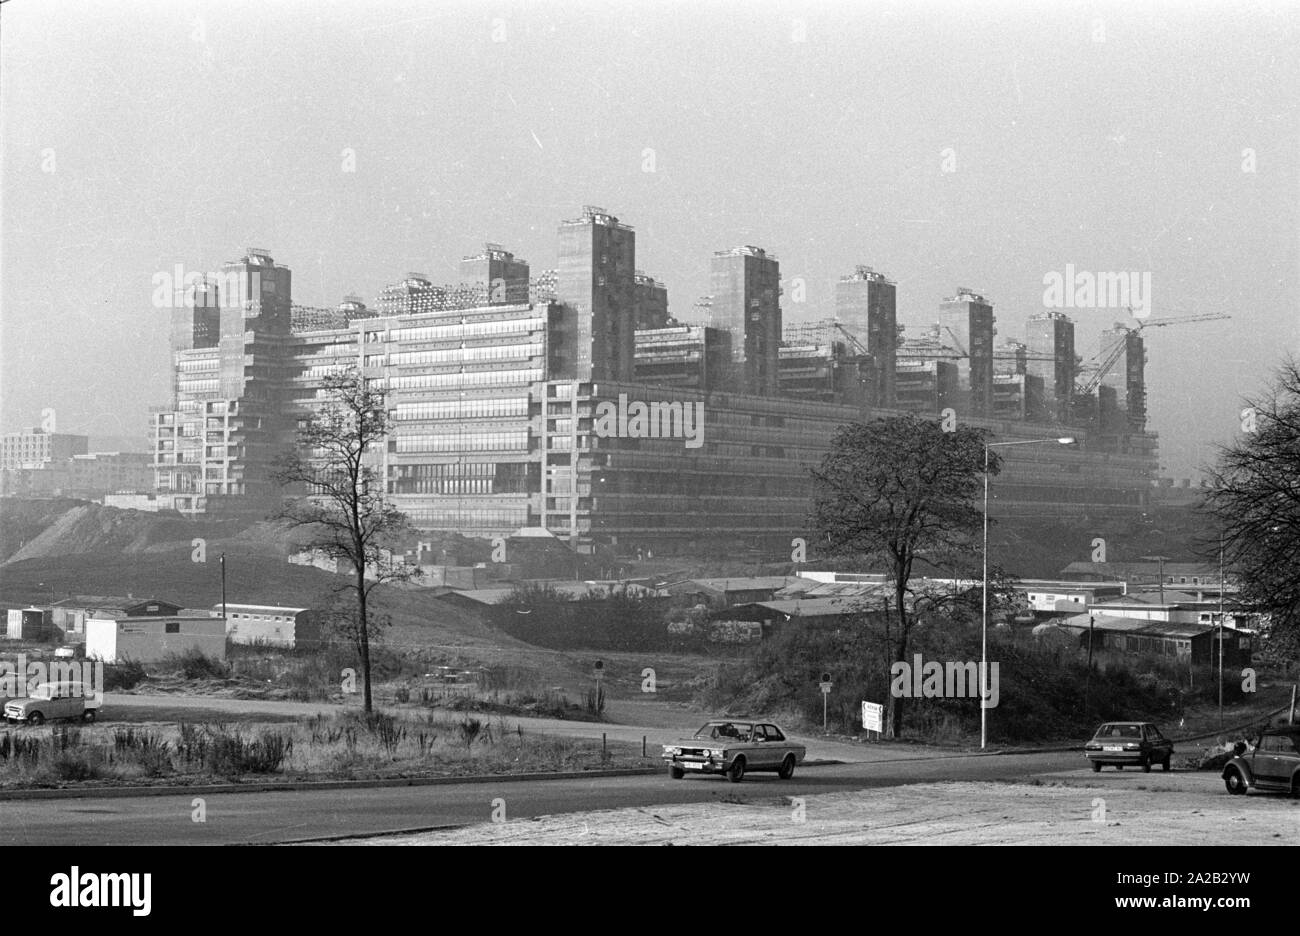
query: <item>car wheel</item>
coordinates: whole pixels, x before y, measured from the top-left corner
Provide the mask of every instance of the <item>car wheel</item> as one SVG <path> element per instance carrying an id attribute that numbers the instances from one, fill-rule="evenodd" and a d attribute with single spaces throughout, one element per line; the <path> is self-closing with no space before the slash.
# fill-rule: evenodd
<path id="1" fill-rule="evenodd" d="M 34 726 L 39 726 L 44 723 L 45 720 L 43 714 L 39 712 L 33 712 L 28 718 L 28 724 Z"/>
<path id="2" fill-rule="evenodd" d="M 1102 765 L 1096 761 L 1092 761 L 1091 764 L 1093 772 L 1100 772 Z"/>
<path id="3" fill-rule="evenodd" d="M 1238 795 L 1245 794 L 1247 787 L 1244 778 L 1238 770 L 1234 769 L 1225 774 L 1224 779 L 1226 789 L 1229 794 Z"/>
<path id="4" fill-rule="evenodd" d="M 796 764 L 795 758 L 793 754 L 787 754 L 782 763 L 778 773 L 779 778 L 783 780 L 788 780 L 793 776 Z"/>
<path id="5" fill-rule="evenodd" d="M 738 756 L 733 761 L 727 772 L 727 776 L 730 782 L 735 783 L 739 783 L 743 779 L 745 772 L 745 758 Z"/>
<path id="6" fill-rule="evenodd" d="M 95 709 L 88 709 L 82 712 L 82 721 L 88 723 L 92 723 L 96 720 L 97 714 Z"/>
<path id="7" fill-rule="evenodd" d="M 669 773 L 671 778 L 675 780 L 679 780 L 683 778 L 685 774 L 685 772 L 683 768 L 676 766 L 671 766 Z"/>
<path id="8" fill-rule="evenodd" d="M 1144 773 L 1149 773 L 1151 770 L 1151 762 L 1149 757 L 1144 757 L 1140 763 L 1142 769 Z"/>

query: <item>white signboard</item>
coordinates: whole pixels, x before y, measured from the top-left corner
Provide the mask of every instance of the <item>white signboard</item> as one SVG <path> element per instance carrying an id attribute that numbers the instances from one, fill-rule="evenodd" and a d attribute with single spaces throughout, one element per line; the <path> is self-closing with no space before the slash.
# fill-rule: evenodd
<path id="1" fill-rule="evenodd" d="M 866 730 L 879 732 L 883 731 L 883 715 L 884 707 L 882 704 L 872 703 L 864 701 L 862 704 L 862 712 L 863 726 Z"/>

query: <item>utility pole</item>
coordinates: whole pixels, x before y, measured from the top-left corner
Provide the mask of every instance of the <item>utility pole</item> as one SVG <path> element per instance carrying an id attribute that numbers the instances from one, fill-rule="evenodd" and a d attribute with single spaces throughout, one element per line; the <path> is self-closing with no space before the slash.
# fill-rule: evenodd
<path id="1" fill-rule="evenodd" d="M 1085 688 L 1085 715 L 1090 714 L 1090 688 L 1091 676 L 1093 668 L 1093 635 L 1095 616 L 1090 613 L 1089 618 L 1089 628 L 1088 647 L 1087 670 Z"/>
<path id="2" fill-rule="evenodd" d="M 1142 560 L 1158 561 L 1159 597 L 1160 603 L 1163 608 L 1164 602 L 1164 592 L 1163 565 L 1164 561 L 1169 561 L 1169 557 L 1165 557 L 1160 555 L 1141 556 Z"/>
<path id="3" fill-rule="evenodd" d="M 227 617 L 226 602 L 226 568 L 225 555 L 223 551 L 220 557 L 221 583 L 221 597 L 222 611 L 223 627 L 226 626 Z"/>
<path id="4" fill-rule="evenodd" d="M 1219 564 L 1219 626 L 1218 630 L 1219 682 L 1218 698 L 1219 708 L 1219 729 L 1223 729 L 1223 675 L 1224 653 L 1224 550 L 1223 533 L 1220 537 Z"/>

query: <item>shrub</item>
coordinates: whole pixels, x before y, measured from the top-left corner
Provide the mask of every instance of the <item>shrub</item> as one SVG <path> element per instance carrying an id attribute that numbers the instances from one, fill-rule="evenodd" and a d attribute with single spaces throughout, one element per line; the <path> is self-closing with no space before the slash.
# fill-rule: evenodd
<path id="1" fill-rule="evenodd" d="M 186 680 L 194 680 L 207 678 L 224 679 L 230 677 L 231 669 L 228 663 L 206 655 L 196 648 L 191 648 L 176 658 L 176 663 L 181 673 Z"/>
<path id="2" fill-rule="evenodd" d="M 104 665 L 104 691 L 128 690 L 133 688 L 146 679 L 148 675 L 142 663 L 128 659 L 123 659 L 117 663 Z"/>
<path id="3" fill-rule="evenodd" d="M 100 778 L 102 774 L 101 766 L 90 749 L 79 749 L 71 751 L 61 751 L 51 764 L 52 773 L 59 781 L 82 781 Z"/>
<path id="4" fill-rule="evenodd" d="M 406 728 L 398 723 L 394 717 L 381 712 L 375 712 L 368 718 L 368 727 L 390 758 L 394 756 L 398 745 L 406 738 Z"/>
<path id="5" fill-rule="evenodd" d="M 276 773 L 292 752 L 292 739 L 290 735 L 268 730 L 261 731 L 256 739 L 245 739 L 239 731 L 232 732 L 224 725 L 198 727 L 183 723 L 178 726 L 180 736 L 177 745 L 177 754 L 185 764 L 197 766 L 200 770 L 223 776 L 237 776 L 244 773 Z"/>
<path id="6" fill-rule="evenodd" d="M 485 722 L 479 719 L 467 716 L 458 723 L 456 727 L 462 741 L 468 751 L 476 740 L 482 737 L 488 742 L 492 741 L 490 726 Z"/>

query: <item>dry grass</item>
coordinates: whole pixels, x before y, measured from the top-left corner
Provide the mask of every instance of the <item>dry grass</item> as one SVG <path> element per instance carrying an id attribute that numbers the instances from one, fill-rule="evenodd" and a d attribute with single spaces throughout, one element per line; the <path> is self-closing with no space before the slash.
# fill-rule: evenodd
<path id="1" fill-rule="evenodd" d="M 0 732 L 0 789 L 80 784 L 115 785 L 283 779 L 320 780 L 456 776 L 583 770 L 653 765 L 631 744 L 610 744 L 604 757 L 598 740 L 550 737 L 525 731 L 503 719 L 441 713 L 378 712 L 368 718 L 357 712 L 315 716 L 290 722 L 249 721 L 236 724 L 157 723 L 109 726 L 56 726 L 40 729 L 13 729 Z"/>

